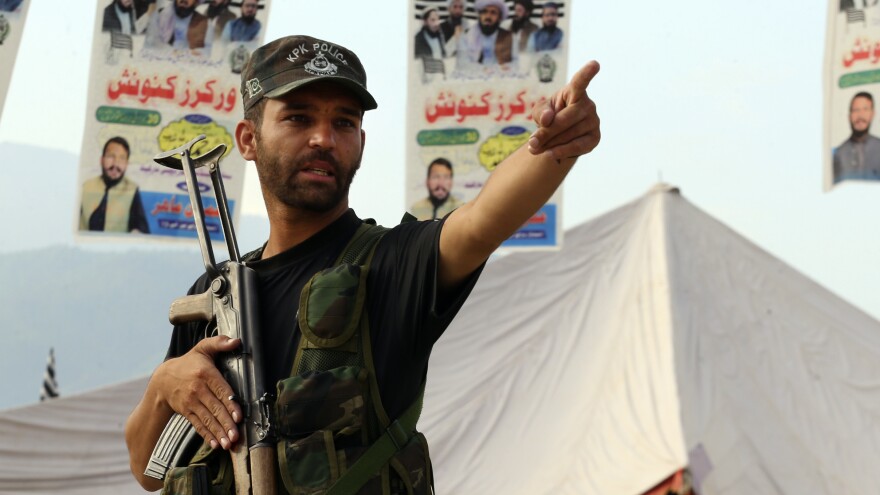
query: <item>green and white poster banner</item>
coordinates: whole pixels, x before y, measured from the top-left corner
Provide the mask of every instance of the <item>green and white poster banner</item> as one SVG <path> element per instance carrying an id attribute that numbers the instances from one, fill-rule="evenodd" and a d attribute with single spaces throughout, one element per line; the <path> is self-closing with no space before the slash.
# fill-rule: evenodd
<path id="1" fill-rule="evenodd" d="M 26 18 L 30 0 L 0 0 L 0 115 L 2 113 L 20 42 Z"/>
<path id="2" fill-rule="evenodd" d="M 193 213 L 183 172 L 155 164 L 154 155 L 177 148 L 201 134 L 208 136 L 193 153 L 197 156 L 221 143 L 228 147 L 220 166 L 232 217 L 238 220 L 246 163 L 235 148 L 234 127 L 242 115 L 240 73 L 251 52 L 262 44 L 271 0 L 216 0 L 201 2 L 194 0 L 103 0 L 97 8 L 86 119 L 79 173 L 80 200 L 76 206 L 75 227 L 79 240 L 149 240 L 196 239 Z M 197 171 L 197 186 L 202 193 L 207 226 L 212 238 L 222 240 L 222 230 L 209 173 L 201 169 Z"/>
<path id="3" fill-rule="evenodd" d="M 476 197 L 492 171 L 507 156 L 525 143 L 536 128 L 531 119 L 532 108 L 549 100 L 567 81 L 569 3 L 537 0 L 412 0 L 409 9 L 410 34 L 407 129 L 406 134 L 406 203 L 410 212 L 420 219 L 441 218 L 460 205 Z M 561 246 L 561 188 L 547 203 L 501 247 L 520 249 L 552 249 Z"/>
<path id="4" fill-rule="evenodd" d="M 846 181 L 880 181 L 880 124 L 876 123 L 876 101 L 880 96 L 880 0 L 829 0 L 824 78 L 824 157 L 823 189 L 827 191 Z"/>

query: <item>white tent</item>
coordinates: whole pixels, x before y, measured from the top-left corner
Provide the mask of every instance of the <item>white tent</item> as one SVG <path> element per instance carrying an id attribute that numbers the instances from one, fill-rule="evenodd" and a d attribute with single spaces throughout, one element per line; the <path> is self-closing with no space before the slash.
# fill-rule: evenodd
<path id="1" fill-rule="evenodd" d="M 705 494 L 869 494 L 880 488 L 880 428 L 880 323 L 791 269 L 684 200 L 675 190 L 660 185 L 643 197 L 567 232 L 561 253 L 516 253 L 490 263 L 464 309 L 434 349 L 425 407 L 420 426 L 430 440 L 438 494 L 638 494 L 687 465 Z M 129 473 L 121 426 L 145 387 L 145 378 L 90 393 L 0 413 L 0 493 L 141 493 Z"/>
<path id="2" fill-rule="evenodd" d="M 639 494 L 689 463 L 703 494 L 874 494 L 880 485 L 880 323 L 802 275 L 693 206 L 670 187 L 660 185 L 641 198 L 565 233 L 565 247 L 559 254 L 523 253 L 511 255 L 489 264 L 466 306 L 433 350 L 422 428 L 431 442 L 439 494 Z"/>
<path id="3" fill-rule="evenodd" d="M 73 396 L 59 398 L 20 408 L 0 411 L 0 494 L 23 494 L 28 493 L 82 495 L 120 495 L 144 493 L 130 472 L 123 431 L 125 420 L 143 394 L 147 380 L 146 377 Z"/>

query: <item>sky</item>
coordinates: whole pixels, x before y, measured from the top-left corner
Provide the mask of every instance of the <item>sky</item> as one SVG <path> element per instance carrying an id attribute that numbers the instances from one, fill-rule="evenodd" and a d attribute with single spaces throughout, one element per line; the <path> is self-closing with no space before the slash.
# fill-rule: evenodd
<path id="1" fill-rule="evenodd" d="M 572 227 L 643 195 L 659 180 L 679 187 L 685 198 L 761 247 L 876 318 L 880 318 L 880 294 L 876 281 L 880 275 L 880 225 L 876 212 L 880 206 L 880 183 L 846 183 L 825 194 L 822 190 L 823 67 L 827 4 L 742 1 L 591 2 L 575 0 L 569 3 L 569 74 L 591 58 L 599 61 L 602 68 L 588 90 L 602 118 L 602 142 L 594 152 L 580 160 L 564 183 L 563 226 Z M 302 32 L 355 49 L 368 71 L 370 88 L 380 107 L 365 117 L 367 145 L 362 168 L 351 190 L 351 203 L 358 213 L 392 226 L 404 211 L 405 72 L 408 61 L 407 0 L 386 0 L 381 2 L 274 0 L 265 39 Z M 33 0 L 0 125 L 0 142 L 29 144 L 79 154 L 82 140 L 92 34 L 98 2 L 87 1 L 49 2 Z M 264 214 L 254 170 L 247 171 L 243 214 Z M 0 198 L 5 210 L 26 198 Z M 71 232 L 59 232 L 58 243 L 69 242 Z"/>

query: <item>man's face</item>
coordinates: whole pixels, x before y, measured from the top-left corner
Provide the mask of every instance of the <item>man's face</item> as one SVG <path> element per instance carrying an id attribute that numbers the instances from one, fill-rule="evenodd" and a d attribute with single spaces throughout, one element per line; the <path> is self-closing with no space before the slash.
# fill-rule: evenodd
<path id="1" fill-rule="evenodd" d="M 346 208 L 349 187 L 360 164 L 364 143 L 364 135 L 361 129 L 362 115 L 362 103 L 350 91 L 336 84 L 319 82 L 294 91 L 277 99 L 268 99 L 265 105 L 261 127 L 256 135 L 256 165 L 267 206 L 302 210 L 317 213 L 325 213 L 337 208 Z"/>
<path id="2" fill-rule="evenodd" d="M 176 0 L 174 4 L 175 13 L 179 18 L 184 18 L 192 14 L 195 9 L 195 4 L 196 0 Z"/>
<path id="3" fill-rule="evenodd" d="M 544 27 L 556 27 L 558 18 L 558 13 L 557 9 L 550 7 L 544 7 L 542 14 L 542 20 Z"/>
<path id="4" fill-rule="evenodd" d="M 427 189 L 430 197 L 440 201 L 447 199 L 451 190 L 453 178 L 451 170 L 444 165 L 440 164 L 432 164 L 426 182 Z"/>
<path id="5" fill-rule="evenodd" d="M 127 168 L 128 162 L 128 154 L 125 149 L 120 143 L 112 142 L 107 145 L 101 160 L 103 175 L 107 178 L 113 180 L 117 180 L 123 177 Z"/>
<path id="6" fill-rule="evenodd" d="M 852 131 L 855 132 L 863 133 L 868 131 L 874 116 L 874 111 L 872 101 L 865 97 L 855 97 L 851 104 L 850 113 L 850 120 Z"/>
<path id="7" fill-rule="evenodd" d="M 211 0 L 211 5 L 213 5 L 215 7 L 220 7 L 228 3 L 229 0 Z"/>
<path id="8" fill-rule="evenodd" d="M 517 20 L 521 21 L 527 19 L 530 13 L 526 9 L 523 5 L 518 3 L 514 5 L 514 14 Z"/>
<path id="9" fill-rule="evenodd" d="M 435 33 L 439 31 L 440 24 L 440 20 L 439 15 L 436 11 L 432 11 L 425 20 L 425 25 L 430 31 Z"/>
<path id="10" fill-rule="evenodd" d="M 117 0 L 117 2 L 121 7 L 125 9 L 129 9 L 131 7 L 133 0 Z"/>
<path id="11" fill-rule="evenodd" d="M 258 4 L 257 0 L 245 0 L 241 6 L 241 16 L 244 18 L 251 18 L 251 19 L 255 17 L 258 9 Z"/>
<path id="12" fill-rule="evenodd" d="M 482 26 L 489 27 L 498 25 L 500 22 L 501 13 L 499 8 L 493 5 L 492 6 L 488 6 L 479 12 L 479 21 Z"/>
<path id="13" fill-rule="evenodd" d="M 449 5 L 448 9 L 450 17 L 455 18 L 462 18 L 464 11 L 464 2 L 461 0 L 453 0 Z"/>

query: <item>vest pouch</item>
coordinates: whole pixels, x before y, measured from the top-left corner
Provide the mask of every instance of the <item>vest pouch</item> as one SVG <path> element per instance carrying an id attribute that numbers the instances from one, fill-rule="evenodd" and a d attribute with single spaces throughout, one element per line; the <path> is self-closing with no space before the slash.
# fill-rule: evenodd
<path id="1" fill-rule="evenodd" d="M 344 366 L 325 371 L 311 371 L 279 381 L 277 388 L 276 415 L 277 430 L 280 435 L 295 439 L 305 437 L 319 430 L 330 430 L 335 436 L 348 435 L 360 432 L 365 420 L 365 398 L 367 371 L 358 366 Z"/>
<path id="2" fill-rule="evenodd" d="M 193 464 L 189 466 L 173 468 L 168 471 L 165 478 L 162 495 L 210 495 L 210 491 L 208 483 L 208 470 L 206 465 L 202 464 Z"/>
<path id="3" fill-rule="evenodd" d="M 322 493 L 338 478 L 339 472 L 332 432 L 328 430 L 321 430 L 298 440 L 281 439 L 277 444 L 280 473 L 284 485 L 290 495 L 308 495 Z"/>
<path id="4" fill-rule="evenodd" d="M 173 468 L 166 474 L 162 495 L 193 495 L 197 494 L 224 495 L 234 493 L 234 479 L 230 457 L 226 451 L 219 449 L 212 449 L 209 444 L 203 443 L 190 462 L 189 466 Z"/>
<path id="5" fill-rule="evenodd" d="M 391 492 L 410 495 L 431 495 L 433 486 L 433 476 L 426 439 L 423 434 L 417 432 L 403 448 L 392 457 L 390 463 L 394 473 L 391 477 Z"/>
<path id="6" fill-rule="evenodd" d="M 367 274 L 360 265 L 341 264 L 319 272 L 308 281 L 301 293 L 298 315 L 298 323 L 303 335 L 311 344 L 324 348 L 338 347 L 346 343 L 354 334 L 358 327 L 363 310 Z"/>
<path id="7" fill-rule="evenodd" d="M 282 380 L 278 384 L 276 407 L 276 420 L 277 430 L 281 438 L 278 444 L 278 454 L 281 476 L 288 493 L 301 495 L 321 493 L 331 486 L 352 461 L 349 457 L 358 455 L 354 450 L 337 446 L 339 442 L 348 445 L 361 442 L 366 415 L 365 406 L 365 396 L 367 388 L 367 371 L 359 366 L 343 366 L 324 371 L 311 371 Z"/>
<path id="8" fill-rule="evenodd" d="M 278 443 L 278 454 L 281 476 L 285 489 L 292 495 L 316 495 L 324 493 L 367 449 L 363 447 L 339 448 L 336 444 L 333 434 L 328 430 L 321 430 L 299 440 L 284 439 Z M 357 493 L 367 495 L 383 493 L 382 475 L 377 475 L 365 483 Z"/>

